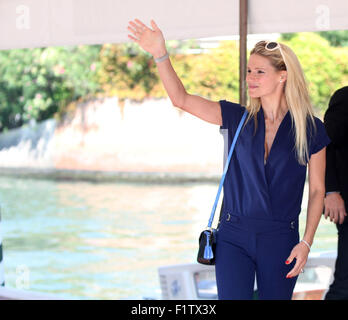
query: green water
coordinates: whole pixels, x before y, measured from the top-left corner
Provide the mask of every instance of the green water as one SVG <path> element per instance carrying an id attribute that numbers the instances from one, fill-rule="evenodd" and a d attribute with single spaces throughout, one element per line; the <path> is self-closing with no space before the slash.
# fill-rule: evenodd
<path id="1" fill-rule="evenodd" d="M 157 268 L 164 265 L 194 262 L 196 258 L 197 240 L 200 231 L 206 225 L 217 190 L 217 184 L 185 184 L 177 185 L 143 184 L 99 184 L 76 182 L 61 182 L 38 180 L 7 178 L 0 178 L 0 202 L 2 210 L 2 223 L 1 227 L 3 238 L 5 278 L 7 287 L 19 288 L 58 295 L 64 298 L 91 299 L 141 299 L 145 297 L 160 298 L 159 284 Z M 336 226 L 322 218 L 312 251 L 336 250 Z M 304 197 L 300 228 L 302 235 L 305 225 L 305 217 L 306 197 Z"/>

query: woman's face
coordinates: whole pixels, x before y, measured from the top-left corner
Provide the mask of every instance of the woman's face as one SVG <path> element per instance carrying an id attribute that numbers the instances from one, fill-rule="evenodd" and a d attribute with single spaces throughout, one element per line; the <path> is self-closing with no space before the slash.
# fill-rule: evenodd
<path id="1" fill-rule="evenodd" d="M 256 54 L 252 54 L 249 59 L 247 69 L 247 73 L 246 80 L 248 87 L 249 96 L 252 98 L 258 98 L 269 95 L 274 94 L 278 90 L 283 88 L 283 85 L 286 78 L 286 71 L 278 71 L 273 67 L 268 59 L 260 55 Z"/>

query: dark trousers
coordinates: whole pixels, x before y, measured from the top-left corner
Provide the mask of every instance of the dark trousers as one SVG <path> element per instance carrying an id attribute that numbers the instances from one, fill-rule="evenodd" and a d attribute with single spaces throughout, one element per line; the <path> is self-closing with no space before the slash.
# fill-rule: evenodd
<path id="1" fill-rule="evenodd" d="M 224 300 L 249 300 L 254 298 L 254 283 L 256 275 L 257 287 L 257 295 L 259 299 L 268 300 L 290 300 L 296 283 L 297 277 L 291 278 L 286 278 L 287 273 L 292 269 L 295 263 L 296 259 L 289 265 L 285 263 L 292 249 L 299 242 L 298 222 L 284 222 L 256 219 L 250 219 L 234 216 L 229 216 L 222 219 L 217 233 L 216 254 L 216 265 L 215 265 L 218 294 L 218 298 Z"/>
<path id="2" fill-rule="evenodd" d="M 325 300 L 348 300 L 348 221 L 346 221 L 341 225 L 337 224 L 338 234 L 338 241 L 337 258 L 335 266 L 334 279 L 333 283 L 330 286 L 329 290 L 325 296 Z"/>

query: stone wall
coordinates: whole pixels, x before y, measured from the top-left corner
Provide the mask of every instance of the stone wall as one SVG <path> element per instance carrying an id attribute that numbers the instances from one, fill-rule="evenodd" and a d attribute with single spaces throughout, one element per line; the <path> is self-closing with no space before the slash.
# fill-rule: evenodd
<path id="1" fill-rule="evenodd" d="M 106 172 L 148 172 L 195 173 L 205 175 L 219 175 L 222 171 L 223 149 L 223 139 L 219 131 L 219 127 L 205 122 L 172 106 L 169 99 L 148 100 L 140 104 L 127 101 L 121 106 L 118 102 L 118 98 L 98 99 L 79 104 L 74 112 L 58 123 L 53 119 L 37 124 L 32 124 L 0 135 L 0 168 L 21 168 L 101 171 Z"/>

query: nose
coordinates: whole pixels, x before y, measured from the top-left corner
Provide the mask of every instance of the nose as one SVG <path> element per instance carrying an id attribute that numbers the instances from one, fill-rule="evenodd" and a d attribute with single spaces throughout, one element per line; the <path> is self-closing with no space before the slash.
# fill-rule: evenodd
<path id="1" fill-rule="evenodd" d="M 257 78 L 256 75 L 250 72 L 251 73 L 247 73 L 246 77 L 246 81 L 253 81 Z"/>
<path id="2" fill-rule="evenodd" d="M 253 79 L 252 74 L 248 72 L 247 71 L 246 78 L 247 83 L 248 81 L 252 81 Z"/>

